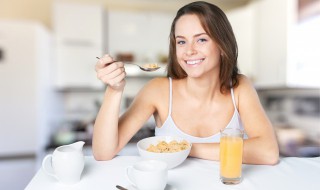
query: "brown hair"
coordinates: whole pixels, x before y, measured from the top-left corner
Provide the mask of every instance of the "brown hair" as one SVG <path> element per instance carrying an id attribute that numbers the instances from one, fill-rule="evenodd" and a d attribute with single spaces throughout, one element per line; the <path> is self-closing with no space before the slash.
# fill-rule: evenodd
<path id="1" fill-rule="evenodd" d="M 169 59 L 167 69 L 167 76 L 176 79 L 181 79 L 187 77 L 186 72 L 182 69 L 178 63 L 176 55 L 175 25 L 178 19 L 182 16 L 188 14 L 192 14 L 197 15 L 200 21 L 203 28 L 208 34 L 218 45 L 222 53 L 221 57 L 221 61 L 220 72 L 219 77 L 221 82 L 220 85 L 220 90 L 222 93 L 228 91 L 232 87 L 237 86 L 239 81 L 237 77 L 239 72 L 237 65 L 238 49 L 236 40 L 231 26 L 224 12 L 218 7 L 212 4 L 205 2 L 201 1 L 197 1 L 186 5 L 179 9 L 175 17 L 171 26 L 170 38 L 169 55 Z"/>

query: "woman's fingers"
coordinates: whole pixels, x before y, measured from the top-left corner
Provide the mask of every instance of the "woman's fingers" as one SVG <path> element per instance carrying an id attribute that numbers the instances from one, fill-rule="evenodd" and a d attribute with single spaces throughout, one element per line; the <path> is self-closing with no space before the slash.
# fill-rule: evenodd
<path id="1" fill-rule="evenodd" d="M 106 54 L 98 60 L 96 64 L 95 69 L 97 73 L 97 78 L 106 84 L 113 88 L 118 89 L 119 89 L 125 85 L 125 79 L 126 75 L 124 65 L 122 62 L 114 61 L 112 57 L 107 54 Z"/>
<path id="2" fill-rule="evenodd" d="M 95 69 L 97 72 L 100 68 L 101 69 L 107 66 L 107 65 L 112 63 L 113 62 L 114 62 L 113 58 L 107 54 L 103 56 L 104 57 L 99 58 L 96 64 Z"/>
<path id="3" fill-rule="evenodd" d="M 113 69 L 110 73 L 110 69 L 107 69 L 107 67 L 104 71 L 103 68 L 99 74 L 98 72 L 98 78 L 105 83 L 113 86 L 114 85 L 119 82 L 123 80 L 125 77 L 126 76 L 125 69 L 124 67 L 120 67 L 122 68 L 118 68 L 114 70 Z"/>

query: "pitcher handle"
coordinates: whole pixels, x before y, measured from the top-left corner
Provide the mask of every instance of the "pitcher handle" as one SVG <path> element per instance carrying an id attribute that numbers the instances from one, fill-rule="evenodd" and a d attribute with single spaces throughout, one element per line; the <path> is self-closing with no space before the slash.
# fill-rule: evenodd
<path id="1" fill-rule="evenodd" d="M 57 178 L 55 174 L 53 173 L 52 160 L 52 154 L 50 154 L 46 156 L 45 157 L 42 162 L 42 168 L 45 172 L 46 173 L 49 175 L 54 177 Z M 50 157 L 50 166 L 48 171 L 48 168 L 46 166 L 48 162 L 48 160 Z"/>
<path id="2" fill-rule="evenodd" d="M 126 169 L 126 177 L 129 182 L 135 187 L 137 187 L 137 186 L 134 182 L 131 177 L 131 172 L 133 168 L 133 166 L 128 166 Z"/>

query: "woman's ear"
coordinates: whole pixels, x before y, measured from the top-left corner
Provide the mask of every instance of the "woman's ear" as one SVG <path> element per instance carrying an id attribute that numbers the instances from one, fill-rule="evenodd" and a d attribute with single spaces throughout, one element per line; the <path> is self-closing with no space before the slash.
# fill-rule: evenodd
<path id="1" fill-rule="evenodd" d="M 224 55 L 223 50 L 220 48 L 219 47 L 220 51 L 220 56 L 223 57 Z"/>

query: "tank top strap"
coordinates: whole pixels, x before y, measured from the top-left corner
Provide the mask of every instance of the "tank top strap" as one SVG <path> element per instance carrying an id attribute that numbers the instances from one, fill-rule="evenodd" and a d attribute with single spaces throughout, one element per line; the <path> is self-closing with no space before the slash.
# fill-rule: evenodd
<path id="1" fill-rule="evenodd" d="M 237 109 L 234 95 L 234 91 L 232 87 L 231 89 L 231 93 L 233 104 L 236 111 Z"/>
<path id="2" fill-rule="evenodd" d="M 169 111 L 168 115 L 171 115 L 172 109 L 172 80 L 170 76 L 169 79 Z"/>

